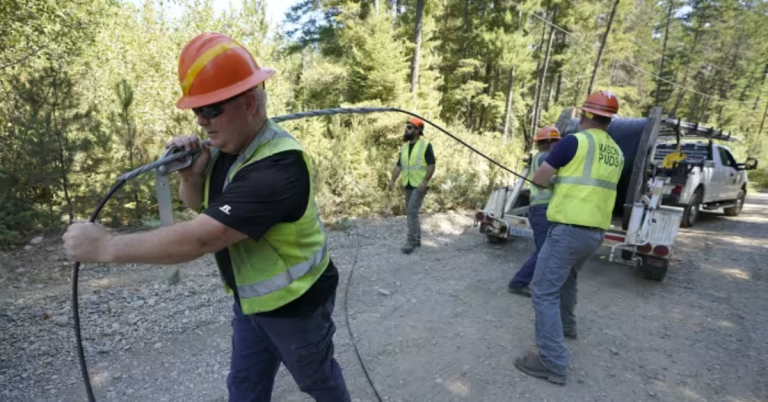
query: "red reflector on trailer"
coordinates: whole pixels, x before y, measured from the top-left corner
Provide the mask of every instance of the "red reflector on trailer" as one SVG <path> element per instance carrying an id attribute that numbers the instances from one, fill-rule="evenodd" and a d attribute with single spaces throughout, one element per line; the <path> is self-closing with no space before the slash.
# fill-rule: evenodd
<path id="1" fill-rule="evenodd" d="M 671 194 L 675 195 L 679 195 L 682 194 L 683 188 L 684 187 L 680 185 L 676 185 L 671 191 Z"/>
<path id="2" fill-rule="evenodd" d="M 640 253 L 647 254 L 651 253 L 652 249 L 652 246 L 649 244 L 644 244 L 646 245 L 639 246 L 637 247 L 637 251 Z"/>
<path id="3" fill-rule="evenodd" d="M 476 219 L 476 221 L 484 221 L 486 217 L 486 214 L 483 212 L 477 212 L 475 217 Z"/>
<path id="4" fill-rule="evenodd" d="M 619 242 L 623 242 L 625 241 L 625 237 L 617 235 L 610 234 L 606 234 L 605 237 L 608 240 Z"/>
<path id="5" fill-rule="evenodd" d="M 654 254 L 664 257 L 668 256 L 669 254 L 669 248 L 665 246 L 661 245 L 657 246 L 653 249 Z"/>

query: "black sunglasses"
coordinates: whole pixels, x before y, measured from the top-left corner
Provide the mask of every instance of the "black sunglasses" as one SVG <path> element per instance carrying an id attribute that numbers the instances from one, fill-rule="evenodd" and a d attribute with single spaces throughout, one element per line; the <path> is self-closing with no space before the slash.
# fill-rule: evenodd
<path id="1" fill-rule="evenodd" d="M 223 106 L 228 103 L 236 99 L 242 95 L 242 93 L 232 97 L 216 103 L 196 108 L 192 108 L 192 110 L 196 116 L 201 116 L 208 120 L 218 117 L 223 114 Z M 263 82 L 256 87 L 258 89 L 265 90 L 265 83 Z"/>

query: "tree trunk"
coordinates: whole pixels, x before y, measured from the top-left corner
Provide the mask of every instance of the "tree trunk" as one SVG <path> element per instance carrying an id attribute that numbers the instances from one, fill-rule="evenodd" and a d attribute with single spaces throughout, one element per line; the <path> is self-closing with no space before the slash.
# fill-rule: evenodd
<path id="1" fill-rule="evenodd" d="M 764 125 L 766 119 L 766 115 L 768 115 L 768 102 L 766 102 L 766 106 L 761 122 L 757 137 L 759 141 Z"/>
<path id="2" fill-rule="evenodd" d="M 678 109 L 685 95 L 686 90 L 679 89 L 678 95 L 672 110 L 669 115 L 670 117 L 675 118 Z M 698 40 L 700 32 L 700 27 L 697 27 L 694 33 L 693 43 L 690 52 L 687 54 L 691 55 L 695 54 L 696 46 L 698 44 Z M 690 71 L 690 65 L 694 62 L 692 61 L 686 65 L 686 68 L 682 82 L 680 86 L 685 88 L 687 81 Z"/>
<path id="3" fill-rule="evenodd" d="M 601 60 L 602 56 L 612 24 L 616 11 L 618 5 L 620 0 L 616 0 L 612 9 L 606 29 L 599 50 L 593 70 L 592 76 L 589 84 L 587 96 L 592 93 L 597 74 Z"/>
<path id="4" fill-rule="evenodd" d="M 555 103 L 558 103 L 560 98 L 561 91 L 562 77 L 562 72 L 560 72 L 559 74 L 558 72 L 557 85 L 555 96 Z"/>
<path id="5" fill-rule="evenodd" d="M 554 38 L 554 27 L 551 27 L 548 40 L 548 43 L 543 66 L 540 77 L 540 83 L 538 87 L 538 91 L 536 95 L 534 107 L 535 108 L 533 121 L 531 127 L 532 132 L 538 131 L 538 125 L 541 112 L 541 99 L 544 88 L 552 46 Z M 552 21 L 555 22 L 557 14 L 557 8 L 555 8 L 552 15 Z"/>
<path id="6" fill-rule="evenodd" d="M 52 109 L 52 119 L 54 134 L 57 141 L 58 151 L 57 157 L 60 169 L 60 178 L 64 194 L 70 223 L 74 220 L 73 209 L 69 190 L 68 173 L 66 167 L 66 161 L 65 154 L 66 150 L 65 141 L 64 134 L 59 131 L 58 128 L 56 113 L 56 109 L 58 101 L 58 85 L 57 81 L 58 75 L 57 71 L 53 81 L 53 89 L 54 91 Z"/>
<path id="7" fill-rule="evenodd" d="M 663 44 L 662 56 L 660 64 L 659 73 L 659 77 L 663 76 L 668 35 L 669 31 L 669 27 L 671 19 L 671 15 L 673 7 L 673 2 L 670 0 L 666 21 L 665 34 Z M 655 105 L 658 106 L 660 101 L 660 93 L 661 81 L 657 80 Z"/>
<path id="8" fill-rule="evenodd" d="M 535 99 L 539 91 L 540 82 L 541 74 L 541 60 L 538 60 L 536 68 L 537 78 L 535 83 L 533 95 L 534 99 Z M 542 28 L 542 32 L 538 48 L 540 51 L 544 46 L 544 40 L 545 40 L 547 24 L 544 24 Z M 531 125 L 535 125 L 534 121 L 536 117 L 537 110 L 536 109 L 536 104 L 535 102 L 532 108 L 532 113 L 530 117 L 530 121 Z M 547 16 L 545 12 L 542 18 L 546 19 Z"/>
<path id="9" fill-rule="evenodd" d="M 547 97 L 545 101 L 545 105 L 544 109 L 549 110 L 553 100 L 554 90 L 555 87 L 554 80 L 550 80 L 548 84 L 548 93 Z"/>
<path id="10" fill-rule="evenodd" d="M 512 108 L 513 100 L 513 90 L 515 70 L 514 67 L 510 67 L 507 90 L 506 99 L 503 127 L 503 140 L 505 145 L 508 140 L 508 134 L 510 126 L 510 117 Z"/>
<path id="11" fill-rule="evenodd" d="M 424 7 L 424 0 L 417 0 L 416 7 L 414 41 L 414 49 L 411 64 L 411 85 L 410 92 L 414 93 L 417 91 L 419 75 L 420 49 L 422 38 L 422 23 Z"/>

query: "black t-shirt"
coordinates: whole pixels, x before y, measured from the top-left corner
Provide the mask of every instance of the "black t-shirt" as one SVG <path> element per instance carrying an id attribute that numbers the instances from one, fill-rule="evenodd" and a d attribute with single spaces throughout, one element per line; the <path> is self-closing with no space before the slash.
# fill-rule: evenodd
<path id="1" fill-rule="evenodd" d="M 275 224 L 295 222 L 302 217 L 308 205 L 310 180 L 306 165 L 299 151 L 285 151 L 263 159 L 241 168 L 222 194 L 222 189 L 229 169 L 237 159 L 237 155 L 231 155 L 221 152 L 216 161 L 211 174 L 209 193 L 209 207 L 203 212 L 223 224 L 248 236 L 257 241 Z M 273 317 L 293 317 L 313 312 L 330 298 L 334 298 L 338 282 L 338 272 L 332 260 L 325 271 L 303 295 L 291 302 L 275 310 L 256 314 Z M 235 298 L 239 303 L 229 251 L 226 248 L 215 253 L 215 257 L 222 271 L 222 275 L 227 284 L 235 291 Z"/>
<path id="2" fill-rule="evenodd" d="M 427 145 L 425 153 L 425 160 L 428 166 L 433 165 L 437 162 L 436 161 L 433 149 L 431 143 Z M 408 156 L 410 157 L 411 152 L 412 152 L 416 142 L 412 142 L 414 143 L 409 143 L 409 147 Z M 401 158 L 402 148 L 401 151 L 398 153 L 397 166 L 401 168 Z M 410 184 L 406 184 L 406 188 L 414 188 Z"/>

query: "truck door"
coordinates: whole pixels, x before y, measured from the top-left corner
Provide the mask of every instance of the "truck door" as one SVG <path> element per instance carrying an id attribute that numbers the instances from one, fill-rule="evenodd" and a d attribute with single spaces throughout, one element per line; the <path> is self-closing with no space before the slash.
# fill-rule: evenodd
<path id="1" fill-rule="evenodd" d="M 719 159 L 719 155 L 714 145 L 710 144 L 706 146 L 707 152 L 706 161 L 704 162 L 704 166 L 701 172 L 700 182 L 705 189 L 703 198 L 703 202 L 708 203 L 716 200 L 720 198 L 721 184 L 720 171 L 718 166 L 720 166 Z"/>
<path id="2" fill-rule="evenodd" d="M 729 200 L 733 200 L 737 198 L 741 186 L 738 165 L 735 160 L 735 159 L 727 148 L 723 147 L 718 147 L 721 161 L 722 163 L 723 179 L 722 184 L 721 199 Z"/>

